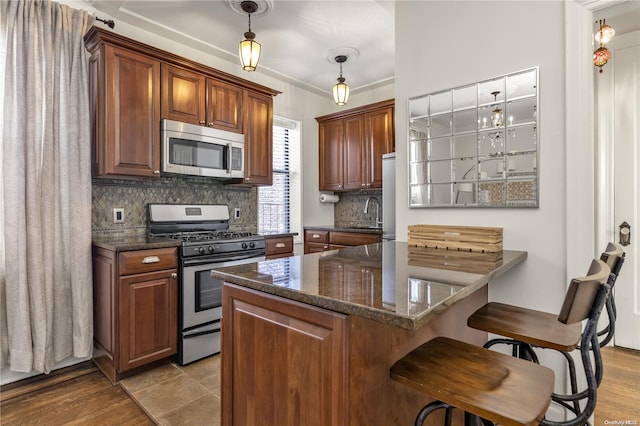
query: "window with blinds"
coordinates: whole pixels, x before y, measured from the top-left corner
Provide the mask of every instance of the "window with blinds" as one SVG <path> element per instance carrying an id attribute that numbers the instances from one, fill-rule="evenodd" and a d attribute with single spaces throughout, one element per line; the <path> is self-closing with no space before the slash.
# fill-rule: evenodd
<path id="1" fill-rule="evenodd" d="M 297 232 L 300 236 L 300 174 L 299 123 L 280 118 L 274 117 L 273 138 L 273 182 L 272 186 L 258 188 L 258 233 L 267 234 Z"/>

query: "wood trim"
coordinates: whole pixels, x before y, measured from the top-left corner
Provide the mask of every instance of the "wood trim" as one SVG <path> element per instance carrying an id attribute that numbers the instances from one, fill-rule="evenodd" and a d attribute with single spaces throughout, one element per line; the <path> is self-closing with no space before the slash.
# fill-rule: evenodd
<path id="1" fill-rule="evenodd" d="M 336 119 L 343 118 L 368 112 L 375 110 L 380 109 L 391 107 L 395 107 L 395 98 L 386 100 L 354 108 L 348 110 L 316 117 L 317 122 L 321 122 Z"/>
<path id="2" fill-rule="evenodd" d="M 97 371 L 96 367 L 90 359 L 81 363 L 55 370 L 47 374 L 42 374 L 4 385 L 0 386 L 0 402 L 4 403 L 9 400 L 20 396 L 40 390 L 53 385 Z"/>
<path id="3" fill-rule="evenodd" d="M 157 48 L 126 37 L 111 31 L 93 26 L 89 30 L 84 37 L 85 45 L 88 51 L 92 53 L 100 46 L 100 43 L 106 43 L 118 46 L 158 59 L 167 63 L 205 74 L 216 79 L 236 85 L 271 96 L 276 96 L 282 92 L 252 82 L 190 60 L 172 53 Z"/>

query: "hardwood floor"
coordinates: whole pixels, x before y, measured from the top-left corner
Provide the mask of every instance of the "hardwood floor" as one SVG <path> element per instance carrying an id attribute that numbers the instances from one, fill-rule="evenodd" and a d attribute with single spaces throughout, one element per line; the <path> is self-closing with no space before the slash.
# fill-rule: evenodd
<path id="1" fill-rule="evenodd" d="M 2 387 L 0 414 L 0 425 L 9 425 L 153 425 L 154 423 L 123 390 L 119 385 L 114 386 L 94 367 L 90 365 L 70 376 L 53 376 L 43 380 L 37 384 L 17 387 L 10 385 Z M 598 390 L 598 401 L 594 417 L 593 426 L 640 426 L 640 352 L 617 348 L 608 347 L 603 349 L 604 371 L 603 381 Z M 204 422 L 193 422 L 181 423 L 196 426 L 202 424 L 217 424 L 211 418 Z"/>
<path id="2" fill-rule="evenodd" d="M 22 393 L 18 387 L 4 391 L 0 410 L 0 422 L 3 426 L 20 425 L 154 425 L 154 423 L 123 390 L 119 385 L 113 386 L 95 366 L 89 366 L 71 375 L 65 380 L 60 380 L 61 376 L 55 376 L 45 379 L 27 393 Z"/>
<path id="3" fill-rule="evenodd" d="M 636 351 L 619 348 L 607 347 L 602 350 L 604 369 L 603 380 L 598 389 L 598 396 L 594 419 L 593 426 L 607 425 L 618 426 L 640 426 L 640 351 Z"/>

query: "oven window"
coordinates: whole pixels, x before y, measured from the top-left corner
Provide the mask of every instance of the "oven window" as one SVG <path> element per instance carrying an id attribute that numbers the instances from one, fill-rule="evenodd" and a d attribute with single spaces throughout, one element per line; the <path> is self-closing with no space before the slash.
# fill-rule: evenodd
<path id="1" fill-rule="evenodd" d="M 201 271 L 195 273 L 195 312 L 198 312 L 222 306 L 221 305 L 222 293 L 222 281 L 211 277 L 210 271 L 208 268 L 207 270 Z"/>
<path id="2" fill-rule="evenodd" d="M 169 147 L 169 162 L 172 164 L 205 168 L 218 169 L 226 169 L 226 157 L 225 153 L 227 146 L 176 138 L 170 138 Z"/>

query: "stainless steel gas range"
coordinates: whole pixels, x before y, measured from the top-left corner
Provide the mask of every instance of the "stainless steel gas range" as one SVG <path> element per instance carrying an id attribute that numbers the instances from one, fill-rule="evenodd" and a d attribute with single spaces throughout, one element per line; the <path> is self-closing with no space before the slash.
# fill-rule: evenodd
<path id="1" fill-rule="evenodd" d="M 179 309 L 178 364 L 184 365 L 220 352 L 220 330 L 222 290 L 222 282 L 210 276 L 210 269 L 259 261 L 265 259 L 265 240 L 263 236 L 246 232 L 229 231 L 229 209 L 227 205 L 214 205 L 148 204 L 148 227 L 150 236 L 172 238 L 182 240 L 179 255 Z"/>

